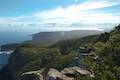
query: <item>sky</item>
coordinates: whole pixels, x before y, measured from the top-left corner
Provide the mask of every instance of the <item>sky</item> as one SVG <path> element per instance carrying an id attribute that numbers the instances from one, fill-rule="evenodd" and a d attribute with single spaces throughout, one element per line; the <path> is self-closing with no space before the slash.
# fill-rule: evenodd
<path id="1" fill-rule="evenodd" d="M 82 27 L 79 25 L 84 24 L 103 23 L 116 23 L 114 24 L 120 23 L 120 0 L 0 0 L 0 26 L 15 26 L 15 27 L 19 26 L 23 27 L 24 26 L 28 26 L 30 25 L 42 27 L 44 26 L 50 26 L 51 29 L 51 26 L 62 26 L 62 28 L 66 27 L 69 28 L 69 26 L 75 27 L 77 24 L 77 28 L 78 28 Z M 89 29 L 92 28 L 92 29 L 94 28 L 92 27 L 84 27 Z M 95 28 L 97 29 L 99 27 L 94 27 Z M 46 27 L 48 28 L 50 27 Z"/>

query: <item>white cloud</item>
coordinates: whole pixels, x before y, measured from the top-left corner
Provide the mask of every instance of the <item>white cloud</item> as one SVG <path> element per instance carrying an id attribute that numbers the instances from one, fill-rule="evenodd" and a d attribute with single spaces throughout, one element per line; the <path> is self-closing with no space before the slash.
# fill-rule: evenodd
<path id="1" fill-rule="evenodd" d="M 55 9 L 42 12 L 38 13 L 35 14 L 35 17 L 39 19 L 39 18 L 42 19 L 47 23 L 51 22 L 62 23 L 67 23 L 82 22 L 106 22 L 108 23 L 111 22 L 109 23 L 114 22 L 118 22 L 120 19 L 120 17 L 119 16 L 115 16 L 115 15 L 111 13 L 95 12 L 94 8 L 95 9 L 97 9 L 107 7 L 113 6 L 119 4 L 120 4 L 120 3 L 116 2 L 110 2 L 110 0 L 100 0 L 102 1 L 89 0 L 89 1 L 82 3 L 78 5 L 67 6 L 69 7 L 65 8 L 62 8 L 60 5 L 59 7 Z"/>
<path id="2" fill-rule="evenodd" d="M 119 4 L 120 4 L 120 3 L 116 2 L 110 2 L 110 0 L 90 0 L 88 1 L 76 6 L 76 5 L 71 6 L 70 9 L 74 9 L 72 10 L 76 9 L 80 11 L 83 10 L 88 10 L 101 8 L 113 6 Z"/>
<path id="3" fill-rule="evenodd" d="M 97 9 L 113 6 L 120 4 L 120 2 L 111 0 L 89 0 L 87 1 L 82 3 L 78 5 L 72 4 L 74 5 L 67 6 L 69 7 L 63 8 L 64 7 L 60 6 L 59 7 L 54 9 L 41 12 L 37 12 L 30 15 L 17 17 L 7 18 L 0 18 L 0 24 L 8 24 L 17 25 L 15 24 L 22 26 L 20 25 L 24 26 L 23 25 L 25 26 L 29 24 L 45 24 L 46 26 L 46 23 L 51 23 L 62 24 L 66 24 L 70 25 L 68 24 L 79 23 L 118 23 L 120 20 L 120 15 L 118 15 L 111 13 L 105 13 L 101 11 L 96 11 L 96 9 Z"/>

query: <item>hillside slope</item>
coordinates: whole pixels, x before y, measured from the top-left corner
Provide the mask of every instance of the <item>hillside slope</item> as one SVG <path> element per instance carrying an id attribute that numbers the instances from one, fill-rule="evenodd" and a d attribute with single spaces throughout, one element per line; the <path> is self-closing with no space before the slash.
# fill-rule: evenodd
<path id="1" fill-rule="evenodd" d="M 96 55 L 98 56 L 96 60 L 93 59 L 93 57 L 89 56 L 84 60 L 84 64 L 86 65 L 87 69 L 92 71 L 94 74 L 95 76 L 96 77 L 91 80 L 95 80 L 120 80 L 120 25 L 118 25 L 118 26 L 111 31 L 112 32 L 101 34 L 101 35 L 98 39 L 98 40 L 94 45 L 94 46 L 96 50 Z M 79 76 L 78 80 L 82 79 L 81 78 Z M 91 79 L 83 79 L 84 80 L 89 80 Z"/>
<path id="2" fill-rule="evenodd" d="M 93 74 L 92 77 L 88 75 L 85 76 L 78 73 L 76 72 L 72 74 L 74 75 L 68 74 L 66 74 L 75 78 L 75 80 L 120 80 L 120 39 L 120 25 L 118 25 L 118 26 L 108 33 L 104 33 L 99 36 L 91 36 L 79 39 L 69 40 L 67 40 L 59 42 L 52 46 L 45 48 L 35 47 L 31 45 L 23 45 L 18 48 L 11 56 L 10 60 L 7 66 L 1 72 L 4 77 L 8 79 L 5 80 L 11 79 L 12 80 L 28 80 L 31 78 L 26 79 L 24 78 L 21 79 L 22 76 L 21 75 L 26 72 L 32 71 L 32 72 L 40 70 L 44 68 L 45 70 L 43 73 L 43 74 L 46 78 L 46 75 L 49 69 L 52 68 L 59 70 L 57 72 L 66 68 L 76 66 L 72 64 L 71 65 L 78 55 L 76 55 L 76 49 L 80 47 L 81 46 L 90 45 L 88 44 L 92 45 L 95 50 L 95 57 L 90 55 L 87 56 L 83 59 L 82 64 L 84 64 L 86 69 L 91 73 Z M 33 80 L 35 79 L 36 80 L 36 76 Z M 65 50 L 65 51 L 63 50 L 64 48 Z M 104 35 L 103 37 L 101 36 Z M 39 80 L 38 78 L 37 80 Z M 65 54 L 66 53 L 68 54 Z"/>
<path id="3" fill-rule="evenodd" d="M 81 45 L 83 45 L 87 43 L 87 42 L 89 43 L 93 43 L 93 41 L 99 36 L 97 35 L 93 36 L 91 36 L 79 39 L 69 40 L 68 39 L 67 43 L 66 42 L 66 40 L 64 41 L 59 42 L 52 46 L 44 48 L 36 47 L 30 44 L 24 44 L 20 46 L 20 47 L 15 50 L 15 52 L 11 55 L 8 65 L 1 71 L 3 72 L 1 72 L 6 79 L 4 80 L 17 80 L 19 79 L 21 74 L 24 72 L 35 70 L 38 70 L 42 68 L 46 68 L 46 70 L 52 67 L 53 68 L 57 69 L 59 70 L 64 68 L 68 66 L 72 66 L 71 64 L 74 60 L 76 56 L 75 49 L 76 48 Z M 68 46 L 69 51 L 67 52 L 62 52 L 61 50 L 62 46 L 63 48 L 67 48 Z M 66 44 L 65 45 L 64 43 L 66 43 Z"/>
<path id="4" fill-rule="evenodd" d="M 102 31 L 88 30 L 75 30 L 71 31 L 63 31 L 49 32 L 41 32 L 33 35 L 33 39 L 30 41 L 27 42 L 35 45 L 44 46 L 48 46 L 52 45 L 57 42 L 59 41 L 73 39 L 77 39 L 87 36 L 94 35 L 102 33 Z"/>
<path id="5" fill-rule="evenodd" d="M 78 49 L 81 45 L 82 46 L 90 44 L 94 44 L 99 37 L 99 35 L 91 35 L 93 36 L 89 36 L 77 39 L 72 39 L 60 41 L 49 47 L 58 48 L 59 49 L 61 53 L 65 54 L 70 52 L 70 51 Z"/>

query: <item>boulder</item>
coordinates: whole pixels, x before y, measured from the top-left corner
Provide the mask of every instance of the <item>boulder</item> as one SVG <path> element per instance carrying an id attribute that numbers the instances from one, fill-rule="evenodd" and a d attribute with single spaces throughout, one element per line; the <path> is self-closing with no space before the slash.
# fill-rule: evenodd
<path id="1" fill-rule="evenodd" d="M 91 73 L 90 72 L 86 70 L 84 70 L 79 67 L 75 66 L 75 67 L 66 68 L 60 71 L 62 74 L 75 74 L 73 73 L 77 72 L 83 75 L 87 75 Z"/>
<path id="2" fill-rule="evenodd" d="M 26 72 L 22 74 L 21 80 L 44 80 L 43 77 L 42 73 L 44 70 L 43 68 L 42 70 L 34 71 Z"/>
<path id="3" fill-rule="evenodd" d="M 47 80 L 74 80 L 74 78 L 72 77 L 67 76 L 59 72 L 58 70 L 51 68 L 50 70 L 49 68 Z"/>
<path id="4" fill-rule="evenodd" d="M 90 75 L 91 77 L 95 75 L 92 75 L 90 71 L 84 70 L 79 67 L 75 66 L 74 67 L 64 68 L 63 70 L 59 71 L 57 69 L 51 68 L 47 71 L 47 75 L 46 73 L 44 78 L 43 75 L 42 75 L 45 70 L 43 69 L 37 71 L 33 71 L 27 72 L 22 74 L 21 80 L 75 80 L 75 72 L 77 72 L 81 74 L 82 75 Z"/>
<path id="5" fill-rule="evenodd" d="M 49 69 L 48 73 L 48 77 L 52 77 L 53 79 L 62 78 L 63 75 L 57 70 L 52 68 L 50 69 Z"/>

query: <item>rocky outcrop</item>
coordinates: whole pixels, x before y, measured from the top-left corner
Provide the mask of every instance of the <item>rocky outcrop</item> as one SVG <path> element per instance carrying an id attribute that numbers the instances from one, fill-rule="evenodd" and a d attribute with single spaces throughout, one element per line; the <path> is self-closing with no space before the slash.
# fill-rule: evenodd
<path id="1" fill-rule="evenodd" d="M 93 73 L 92 75 L 90 71 L 81 69 L 80 67 L 74 66 L 75 67 L 66 68 L 60 71 L 57 70 L 52 68 L 51 69 L 50 68 L 48 72 L 48 76 L 47 80 L 52 80 L 50 79 L 55 80 L 75 80 L 75 72 L 77 72 L 82 75 L 88 75 L 92 77 L 93 75 Z"/>
<path id="2" fill-rule="evenodd" d="M 60 71 L 62 74 L 74 74 L 76 72 L 80 73 L 82 75 L 90 75 L 90 72 L 86 70 L 84 70 L 79 67 L 75 66 L 75 67 L 66 68 Z"/>
<path id="3" fill-rule="evenodd" d="M 74 80 L 74 78 L 72 77 L 67 76 L 64 74 L 63 74 L 57 70 L 52 68 L 50 69 L 49 69 L 48 73 L 47 77 L 48 76 L 46 80 Z"/>
<path id="4" fill-rule="evenodd" d="M 43 77 L 42 72 L 45 70 L 43 69 L 37 71 L 33 71 L 27 72 L 22 74 L 21 80 L 44 80 Z"/>
<path id="5" fill-rule="evenodd" d="M 60 71 L 56 70 L 58 69 L 50 68 L 45 76 L 44 74 L 43 76 L 43 72 L 46 70 L 42 69 L 37 71 L 33 71 L 27 72 L 22 74 L 21 80 L 75 80 L 75 72 L 77 72 L 82 75 L 87 75 L 91 76 L 92 75 L 91 72 L 90 72 L 86 70 L 81 69 L 80 67 L 74 66 L 75 67 L 66 68 Z M 44 76 L 46 77 L 43 77 Z"/>

